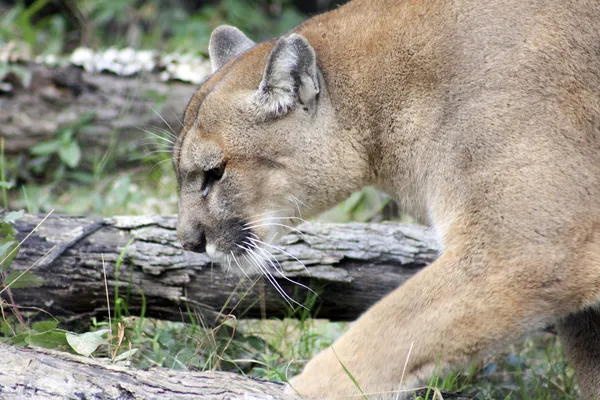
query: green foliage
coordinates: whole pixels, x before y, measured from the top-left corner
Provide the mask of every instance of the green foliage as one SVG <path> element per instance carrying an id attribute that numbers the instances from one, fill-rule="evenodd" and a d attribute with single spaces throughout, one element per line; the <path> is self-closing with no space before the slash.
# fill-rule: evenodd
<path id="1" fill-rule="evenodd" d="M 60 14 L 42 15 L 41 11 L 52 1 L 48 0 L 36 0 L 28 8 L 24 1 L 20 0 L 10 9 L 4 15 L 0 16 L 0 47 L 8 42 L 20 43 L 20 52 L 27 54 L 60 54 L 63 50 L 65 41 L 69 33 L 67 30 L 69 22 L 68 18 Z"/>
<path id="2" fill-rule="evenodd" d="M 285 0 L 268 1 L 262 0 L 224 0 L 214 4 L 206 4 L 198 9 L 185 8 L 166 0 L 146 0 L 142 2 L 131 0 L 115 2 L 102 2 L 91 0 L 85 0 L 80 3 L 80 10 L 88 17 L 89 29 L 97 33 L 93 37 L 105 39 L 103 46 L 115 44 L 119 47 L 154 48 L 162 46 L 159 50 L 189 53 L 205 53 L 210 35 L 213 29 L 222 24 L 235 25 L 257 40 L 263 40 L 282 33 L 299 23 L 304 18 Z M 106 30 L 110 26 L 117 29 Z"/>
<path id="3" fill-rule="evenodd" d="M 0 271 L 2 271 L 3 281 L 3 288 L 4 288 L 11 283 L 14 283 L 14 278 L 8 283 L 6 274 L 11 272 L 10 269 L 12 262 L 18 253 L 18 248 L 19 246 L 17 236 L 17 232 L 13 225 L 23 214 L 23 211 L 14 211 L 6 214 L 0 224 Z"/>
<path id="4" fill-rule="evenodd" d="M 30 69 L 25 66 L 17 64 L 12 63 L 0 62 L 0 82 L 4 81 L 9 77 L 14 77 L 19 84 L 25 88 L 27 88 L 30 86 L 32 78 L 32 73 Z"/>
<path id="5" fill-rule="evenodd" d="M 363 398 L 363 399 L 368 400 L 368 398 L 365 394 L 363 390 L 361 388 L 357 380 L 356 379 L 349 370 L 342 362 L 339 358 L 335 351 L 333 347 L 331 347 L 331 349 L 335 356 L 337 360 L 343 369 L 346 374 L 351 380 L 356 388 L 358 389 L 361 394 Z"/>
<path id="6" fill-rule="evenodd" d="M 40 287 L 45 281 L 40 277 L 30 272 L 11 271 L 4 277 L 4 287 L 9 287 L 12 289 L 27 288 Z"/>
<path id="7" fill-rule="evenodd" d="M 16 185 L 14 180 L 7 181 L 7 169 L 6 167 L 7 161 L 4 150 L 5 146 L 4 138 L 0 138 L 0 187 L 2 195 L 2 199 L 4 208 L 8 208 L 8 190 L 13 188 Z"/>
<path id="8" fill-rule="evenodd" d="M 16 237 L 17 233 L 16 229 L 12 225 L 22 214 L 22 212 L 10 212 L 5 216 L 3 221 L 0 224 L 0 260 L 3 260 L 0 264 L 2 271 L 7 271 L 17 254 L 18 241 Z"/>
<path id="9" fill-rule="evenodd" d="M 4 296 L 0 296 L 0 314 L 2 318 L 0 325 L 0 340 L 19 345 L 35 345 L 50 348 L 57 348 L 66 343 L 64 333 L 57 330 L 58 323 L 54 320 L 42 321 L 35 323 L 29 329 L 24 323 L 21 311 L 17 305 L 4 300 Z M 11 265 L 18 253 L 19 247 L 16 228 L 12 225 L 22 217 L 24 211 L 14 211 L 6 213 L 0 224 L 0 260 L 1 265 L 0 274 L 1 278 L 0 295 L 7 294 L 7 298 L 12 300 L 11 290 L 22 288 L 30 288 L 40 286 L 43 282 L 42 278 L 28 271 L 12 270 Z M 5 309 L 12 310 L 13 316 L 7 316 Z"/>
<path id="10" fill-rule="evenodd" d="M 59 54 L 80 45 L 102 49 L 110 46 L 155 49 L 168 52 L 205 54 L 209 37 L 213 29 L 222 24 L 236 25 L 255 39 L 261 41 L 285 32 L 306 18 L 294 8 L 289 0 L 225 0 L 196 7 L 190 4 L 186 7 L 176 0 L 129 0 L 111 1 L 83 0 L 71 3 L 60 12 L 47 12 L 52 2 L 48 0 L 36 0 L 28 8 L 23 1 L 18 1 L 0 20 L 0 47 L 3 43 L 2 38 L 10 42 L 21 44 L 23 54 Z"/>
<path id="11" fill-rule="evenodd" d="M 64 178 L 67 170 L 78 167 L 82 158 L 81 148 L 77 139 L 77 135 L 81 129 L 91 122 L 95 117 L 94 113 L 86 113 L 80 117 L 77 121 L 69 126 L 59 129 L 55 134 L 54 138 L 48 141 L 41 142 L 35 145 L 30 149 L 30 153 L 35 157 L 30 164 L 35 174 L 43 176 L 50 169 L 49 166 L 58 164 L 50 178 L 56 181 Z"/>
<path id="12" fill-rule="evenodd" d="M 360 191 L 352 194 L 348 199 L 331 209 L 322 214 L 319 218 L 325 221 L 342 223 L 354 221 L 361 222 L 377 222 L 389 219 L 399 219 L 400 216 L 394 206 L 394 203 L 389 196 L 372 187 L 366 187 Z"/>
<path id="13" fill-rule="evenodd" d="M 430 381 L 428 389 L 420 391 L 416 399 L 421 400 L 429 400 L 436 399 L 435 390 L 458 392 L 484 400 L 506 399 L 521 400 L 573 400 L 579 398 L 573 371 L 565 361 L 563 350 L 557 337 L 550 334 L 538 334 L 519 345 L 506 349 L 504 353 L 495 354 L 480 362 L 475 363 L 461 371 L 443 375 L 435 373 Z"/>
<path id="14" fill-rule="evenodd" d="M 111 332 L 110 329 L 102 329 L 97 331 L 88 332 L 81 334 L 77 334 L 69 332 L 66 335 L 66 341 L 76 353 L 88 357 L 97 350 L 100 345 L 108 344 L 107 340 L 104 337 L 104 335 Z"/>

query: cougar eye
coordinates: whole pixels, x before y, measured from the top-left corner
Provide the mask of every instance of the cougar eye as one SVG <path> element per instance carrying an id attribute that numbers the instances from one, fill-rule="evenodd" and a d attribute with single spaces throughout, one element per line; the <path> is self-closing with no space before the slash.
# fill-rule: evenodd
<path id="1" fill-rule="evenodd" d="M 225 171 L 225 167 L 224 165 L 209 170 L 204 172 L 204 177 L 202 185 L 202 196 L 205 198 L 209 193 L 210 189 L 212 185 L 215 181 L 219 181 L 222 177 Z"/>
<path id="2" fill-rule="evenodd" d="M 219 166 L 221 167 L 215 168 L 210 170 L 209 173 L 213 175 L 214 180 L 219 180 L 223 176 L 225 168 L 224 166 Z"/>

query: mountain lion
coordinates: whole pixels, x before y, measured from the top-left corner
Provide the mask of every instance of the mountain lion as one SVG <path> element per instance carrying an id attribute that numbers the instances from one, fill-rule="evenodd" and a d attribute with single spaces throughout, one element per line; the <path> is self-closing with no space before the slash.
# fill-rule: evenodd
<path id="1" fill-rule="evenodd" d="M 214 72 L 190 100 L 172 157 L 180 186 L 179 237 L 184 248 L 203 253 L 247 276 L 272 267 L 268 260 L 269 243 L 301 214 L 319 213 L 366 185 L 373 185 L 395 197 L 406 212 L 432 225 L 443 249 L 439 258 L 366 312 L 333 346 L 316 356 L 290 384 L 290 390 L 311 398 L 334 398 L 361 394 L 342 366 L 346 367 L 369 398 L 395 398 L 428 380 L 432 371 L 457 366 L 544 326 L 554 324 L 574 366 L 584 399 L 600 398 L 600 76 L 600 2 L 596 0 L 433 0 L 379 1 L 358 0 L 304 22 L 287 35 L 257 45 L 236 28 L 224 26 L 214 30 L 208 47 Z"/>

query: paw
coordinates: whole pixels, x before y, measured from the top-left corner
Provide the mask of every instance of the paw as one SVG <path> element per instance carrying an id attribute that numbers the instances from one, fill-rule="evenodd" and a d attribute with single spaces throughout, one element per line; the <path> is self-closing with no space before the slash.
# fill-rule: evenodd
<path id="1" fill-rule="evenodd" d="M 284 390 L 284 394 L 294 396 L 302 397 L 302 394 L 299 392 L 294 388 L 293 379 L 292 379 L 287 383 L 285 385 Z"/>
<path id="2" fill-rule="evenodd" d="M 325 354 L 321 354 L 317 357 L 309 362 L 301 374 L 290 379 L 285 389 L 284 393 L 310 399 L 331 399 L 349 395 L 360 395 L 360 391 L 354 384 L 350 378 L 343 370 L 337 360 L 335 363 L 328 357 L 326 350 Z"/>

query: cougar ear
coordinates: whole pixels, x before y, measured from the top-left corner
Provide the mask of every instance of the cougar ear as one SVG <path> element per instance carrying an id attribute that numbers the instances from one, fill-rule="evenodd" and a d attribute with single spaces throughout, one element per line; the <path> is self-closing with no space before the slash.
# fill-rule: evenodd
<path id="1" fill-rule="evenodd" d="M 223 25 L 218 27 L 212 32 L 209 43 L 209 54 L 212 66 L 212 71 L 214 72 L 236 56 L 248 50 L 256 44 L 247 37 L 237 28 L 231 26 Z"/>
<path id="2" fill-rule="evenodd" d="M 315 51 L 309 43 L 303 36 L 294 33 L 286 37 L 279 39 L 269 54 L 263 76 L 256 95 L 256 101 L 259 113 L 266 118 L 281 117 L 294 108 L 297 103 L 311 107 L 319 92 L 319 85 Z"/>

